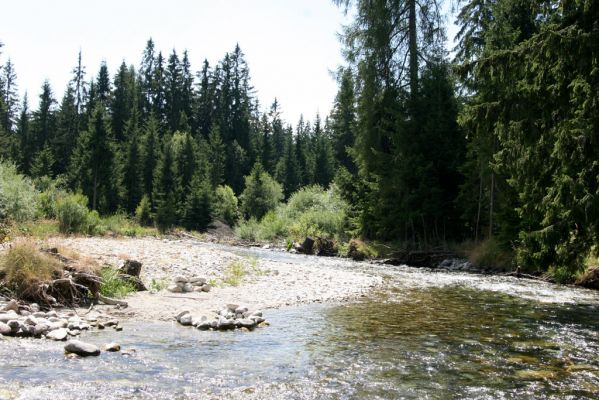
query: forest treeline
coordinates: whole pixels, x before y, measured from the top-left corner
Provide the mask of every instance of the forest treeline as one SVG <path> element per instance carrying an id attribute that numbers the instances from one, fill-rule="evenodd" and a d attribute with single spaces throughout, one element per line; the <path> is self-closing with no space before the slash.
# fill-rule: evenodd
<path id="1" fill-rule="evenodd" d="M 281 105 L 275 100 L 266 112 L 261 109 L 251 83 L 248 65 L 239 46 L 214 65 L 205 60 L 198 72 L 192 69 L 188 53 L 163 55 L 149 39 L 137 68 L 123 62 L 112 78 L 104 62 L 95 76 L 87 76 L 80 53 L 71 80 L 59 102 L 48 82 L 43 84 L 37 109 L 30 111 L 27 98 L 18 99 L 15 68 L 8 59 L 0 73 L 0 157 L 13 161 L 21 172 L 34 178 L 50 177 L 87 196 L 91 207 L 107 214 L 120 210 L 131 214 L 143 204 L 150 218 L 162 225 L 204 226 L 217 189 L 241 200 L 244 219 L 264 217 L 282 199 L 288 199 L 301 188 L 314 184 L 331 190 L 346 203 L 344 231 L 351 236 L 399 242 L 412 247 L 425 247 L 455 241 L 489 242 L 513 256 L 514 265 L 566 275 L 577 272 L 599 244 L 599 4 L 592 0 L 464 0 L 457 2 L 458 44 L 449 55 L 440 0 L 335 0 L 341 8 L 352 13 L 353 21 L 343 29 L 342 40 L 347 63 L 337 71 L 339 89 L 330 115 L 297 122 L 294 127 L 280 117 Z"/>

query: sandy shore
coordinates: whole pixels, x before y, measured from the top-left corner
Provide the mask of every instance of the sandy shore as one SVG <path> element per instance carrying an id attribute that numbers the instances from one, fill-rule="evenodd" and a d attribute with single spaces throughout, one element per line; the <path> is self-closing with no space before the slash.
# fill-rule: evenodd
<path id="1" fill-rule="evenodd" d="M 177 311 L 186 308 L 196 315 L 210 315 L 229 303 L 244 305 L 254 310 L 318 302 L 332 302 L 359 297 L 383 282 L 381 277 L 367 274 L 342 267 L 350 261 L 301 256 L 295 261 L 293 255 L 281 262 L 247 257 L 234 254 L 235 249 L 192 240 L 172 240 L 149 238 L 62 238 L 52 240 L 50 244 L 69 248 L 102 263 L 116 266 L 126 259 L 134 259 L 143 263 L 141 279 L 150 288 L 153 281 L 168 285 L 176 276 L 203 277 L 216 284 L 209 293 L 172 293 L 166 290 L 139 292 L 124 299 L 130 306 L 114 313 L 122 317 L 139 320 L 172 320 Z M 243 266 L 246 273 L 237 287 L 223 282 L 234 262 Z"/>

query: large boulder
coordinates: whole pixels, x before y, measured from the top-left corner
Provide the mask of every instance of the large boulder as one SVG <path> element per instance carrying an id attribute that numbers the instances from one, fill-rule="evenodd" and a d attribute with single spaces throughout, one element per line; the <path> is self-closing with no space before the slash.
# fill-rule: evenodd
<path id="1" fill-rule="evenodd" d="M 316 254 L 319 256 L 333 256 L 337 255 L 337 249 L 335 245 L 334 241 L 326 238 L 318 237 L 316 241 Z"/>
<path id="2" fill-rule="evenodd" d="M 120 269 L 120 273 L 136 277 L 139 277 L 141 272 L 142 264 L 141 262 L 134 260 L 126 260 L 124 264 Z"/>
<path id="3" fill-rule="evenodd" d="M 92 344 L 77 340 L 72 340 L 67 342 L 64 347 L 65 353 L 72 353 L 76 354 L 80 356 L 97 356 L 101 353 L 100 349 L 96 346 Z"/>
<path id="4" fill-rule="evenodd" d="M 301 245 L 296 248 L 297 251 L 304 254 L 313 254 L 315 240 L 311 237 L 306 237 Z"/>

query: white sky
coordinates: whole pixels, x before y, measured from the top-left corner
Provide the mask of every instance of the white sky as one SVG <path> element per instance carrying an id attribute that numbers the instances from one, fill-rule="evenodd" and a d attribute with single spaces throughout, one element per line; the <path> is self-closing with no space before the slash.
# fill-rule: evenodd
<path id="1" fill-rule="evenodd" d="M 36 108 L 41 86 L 45 78 L 50 81 L 56 98 L 60 101 L 77 60 L 77 53 L 81 47 L 88 78 L 96 76 L 101 60 L 106 59 L 112 77 L 123 59 L 138 68 L 147 39 L 152 37 L 158 50 L 167 56 L 175 47 L 179 55 L 187 48 L 193 70 L 199 70 L 205 57 L 213 65 L 217 62 L 238 43 L 246 56 L 252 80 L 262 109 L 268 108 L 276 96 L 279 100 L 285 120 L 295 125 L 301 113 L 311 120 L 318 110 L 323 116 L 329 112 L 337 90 L 337 85 L 330 73 L 343 63 L 338 35 L 347 19 L 331 0 L 107 0 L 100 1 L 69 0 L 14 0 L 3 2 L 0 29 L 0 42 L 4 43 L 0 60 L 3 65 L 10 56 L 15 66 L 20 93 L 28 92 L 31 106 Z"/>

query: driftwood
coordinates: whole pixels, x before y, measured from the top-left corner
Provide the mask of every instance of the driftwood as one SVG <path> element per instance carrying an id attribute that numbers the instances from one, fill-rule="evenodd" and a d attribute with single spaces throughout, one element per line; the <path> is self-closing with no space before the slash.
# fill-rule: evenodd
<path id="1" fill-rule="evenodd" d="M 98 293 L 98 300 L 102 302 L 107 305 L 114 305 L 124 307 L 128 307 L 128 303 L 124 301 L 114 299 L 101 295 L 103 294 Z"/>

